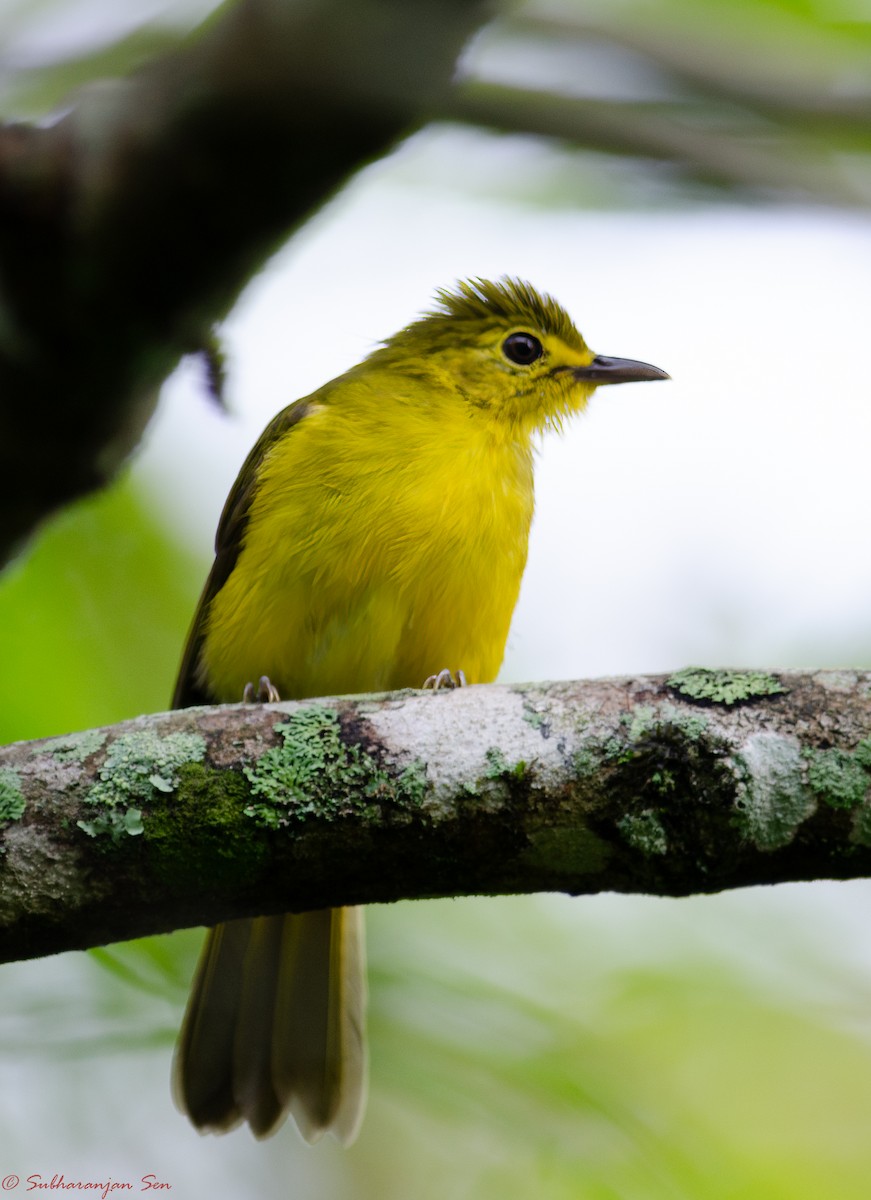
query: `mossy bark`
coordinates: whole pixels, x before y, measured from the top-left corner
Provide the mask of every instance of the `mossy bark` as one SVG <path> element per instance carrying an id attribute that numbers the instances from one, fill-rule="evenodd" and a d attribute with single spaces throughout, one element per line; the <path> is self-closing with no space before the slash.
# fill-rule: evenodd
<path id="1" fill-rule="evenodd" d="M 704 694 L 685 695 L 682 676 L 467 688 L 451 692 L 411 692 L 270 705 L 231 705 L 147 716 L 114 727 L 0 749 L 0 960 L 23 958 L 245 915 L 406 898 L 558 890 L 574 894 L 609 890 L 677 895 L 764 883 L 862 876 L 871 873 L 871 672 L 734 673 L 707 680 Z"/>

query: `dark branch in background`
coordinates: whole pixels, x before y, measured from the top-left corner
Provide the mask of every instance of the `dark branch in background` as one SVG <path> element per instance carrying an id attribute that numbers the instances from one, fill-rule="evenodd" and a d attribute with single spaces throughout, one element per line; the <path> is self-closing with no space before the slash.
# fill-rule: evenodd
<path id="1" fill-rule="evenodd" d="M 46 513 L 109 480 L 136 442 L 154 407 L 157 387 L 184 352 L 197 349 L 266 256 L 362 164 L 386 152 L 397 139 L 421 122 L 449 83 L 458 52 L 489 11 L 480 0 L 246 0 L 224 8 L 205 30 L 126 80 L 94 85 L 51 127 L 9 125 L 0 130 L 0 562 Z"/>
<path id="2" fill-rule="evenodd" d="M 834 171 L 830 156 L 810 155 L 803 160 L 798 146 L 788 147 L 780 131 L 770 128 L 732 131 L 718 130 L 715 136 L 701 113 L 690 114 L 684 105 L 578 99 L 480 81 L 468 81 L 456 88 L 441 111 L 446 119 L 491 128 L 503 133 L 522 133 L 554 139 L 615 155 L 632 156 L 664 164 L 687 179 L 720 187 L 734 187 L 772 195 L 788 190 L 794 198 L 832 202 L 851 207 L 867 204 L 868 196 Z"/>
<path id="3" fill-rule="evenodd" d="M 0 749 L 0 960 L 23 958 L 253 914 L 407 898 L 558 890 L 574 894 L 609 890 L 677 895 L 782 881 L 866 876 L 871 867 L 871 672 L 745 673 L 685 671 L 673 676 L 395 694 L 276 705 L 190 709 L 137 719 L 111 728 Z"/>
<path id="4" fill-rule="evenodd" d="M 571 18 L 513 15 L 497 26 L 505 46 L 535 45 L 539 53 L 558 52 L 563 68 L 574 53 L 577 63 L 572 96 L 561 95 L 544 80 L 540 89 L 525 89 L 468 76 L 448 95 L 443 117 L 494 129 L 557 139 L 565 143 L 666 165 L 675 179 L 735 190 L 750 197 L 867 207 L 871 198 L 866 176 L 852 169 L 848 154 L 871 150 L 871 90 L 844 95 L 842 76 L 833 73 L 827 83 L 786 76 L 766 58 L 767 75 L 753 74 L 743 58 L 737 63 L 713 33 L 703 36 L 645 27 L 642 21 L 624 26 L 618 14 L 596 25 L 579 13 Z M 600 57 L 612 66 L 608 99 L 596 95 L 597 80 L 585 87 L 589 64 Z M 640 100 L 631 85 L 636 80 L 648 81 L 650 95 Z M 857 57 L 856 74 L 866 74 L 867 53 Z M 612 98 L 622 79 L 627 98 Z"/>

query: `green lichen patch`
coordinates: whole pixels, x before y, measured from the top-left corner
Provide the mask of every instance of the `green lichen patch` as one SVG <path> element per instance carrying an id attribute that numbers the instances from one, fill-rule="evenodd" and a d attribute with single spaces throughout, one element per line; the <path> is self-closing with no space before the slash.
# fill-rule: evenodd
<path id="1" fill-rule="evenodd" d="M 640 738 L 645 737 L 655 729 L 658 719 L 658 710 L 652 706 L 644 705 L 639 705 L 632 712 L 623 714 L 620 719 L 620 723 L 626 730 L 628 740 L 631 744 Z M 615 739 L 618 745 L 623 739 Z"/>
<path id="2" fill-rule="evenodd" d="M 735 802 L 735 824 L 747 841 L 764 850 L 774 850 L 790 843 L 799 827 L 816 809 L 816 799 L 805 783 L 802 754 L 798 742 L 794 739 L 771 733 L 758 733 L 749 737 L 735 761 L 738 784 Z"/>
<path id="3" fill-rule="evenodd" d="M 19 774 L 14 769 L 3 766 L 0 770 L 0 824 L 4 824 L 21 818 L 26 808 L 26 800 L 21 789 L 21 782 Z"/>
<path id="4" fill-rule="evenodd" d="M 329 820 L 352 813 L 365 817 L 377 816 L 384 805 L 420 808 L 428 789 L 424 764 L 415 761 L 395 776 L 358 745 L 343 742 L 339 715 L 333 710 L 317 704 L 297 711 L 273 728 L 282 737 L 282 744 L 268 751 L 254 764 L 243 769 L 253 795 L 262 798 L 246 806 L 246 813 L 265 826 L 274 828 L 311 817 Z"/>
<path id="5" fill-rule="evenodd" d="M 690 744 L 699 743 L 707 734 L 709 722 L 704 716 L 688 713 L 674 705 L 666 704 L 659 707 L 641 705 L 620 717 L 618 732 L 603 739 L 592 737 L 574 756 L 575 775 L 578 779 L 591 778 L 603 767 L 621 767 L 632 763 L 640 756 L 646 756 L 654 743 L 661 742 Z M 666 763 L 648 773 L 647 781 L 661 796 L 675 790 L 675 776 Z"/>
<path id="6" fill-rule="evenodd" d="M 137 836 L 143 832 L 141 805 L 155 799 L 155 793 L 170 793 L 178 786 L 180 769 L 187 764 L 203 761 L 206 748 L 205 741 L 200 735 L 191 733 L 175 733 L 162 736 L 152 731 L 144 730 L 123 735 L 111 744 L 99 773 L 99 780 L 89 791 L 84 803 L 97 809 L 92 817 L 77 822 L 77 826 L 91 837 L 108 836 L 117 843 L 127 836 Z"/>
<path id="7" fill-rule="evenodd" d="M 855 757 L 858 763 L 867 771 L 871 772 L 871 738 L 859 741 L 854 753 Z"/>
<path id="8" fill-rule="evenodd" d="M 678 732 L 690 741 L 696 741 L 704 735 L 709 727 L 708 719 L 701 715 L 688 713 L 671 704 L 666 704 L 658 708 L 647 706 L 639 706 L 630 714 L 625 714 L 621 719 L 621 724 L 626 727 L 630 744 L 641 741 L 665 727 Z"/>
<path id="9" fill-rule="evenodd" d="M 485 760 L 488 765 L 484 775 L 488 779 L 497 779 L 510 772 L 510 767 L 501 749 L 497 746 L 493 746 L 488 748 L 485 753 Z"/>
<path id="10" fill-rule="evenodd" d="M 871 846 L 871 787 L 869 787 L 861 804 L 855 809 L 851 837 L 853 841 L 865 846 Z M 862 769 L 871 784 L 871 739 L 864 739 L 858 743 L 853 754 L 855 761 Z"/>
<path id="11" fill-rule="evenodd" d="M 98 815 L 89 821 L 78 820 L 76 826 L 91 837 L 110 836 L 114 842 L 120 842 L 124 836 L 138 836 L 143 832 L 142 813 L 139 808 L 131 806 L 124 809 L 111 809 Z"/>
<path id="12" fill-rule="evenodd" d="M 664 765 L 661 769 L 653 771 L 649 776 L 651 788 L 664 797 L 670 793 L 675 791 L 677 786 L 675 772 Z"/>
<path id="13" fill-rule="evenodd" d="M 485 756 L 487 767 L 485 771 L 485 778 L 489 780 L 497 780 L 509 777 L 516 779 L 523 779 L 527 773 L 527 763 L 523 760 L 510 764 L 499 747 L 494 746 L 487 749 Z"/>
<path id="14" fill-rule="evenodd" d="M 864 751 L 860 755 L 833 748 L 825 750 L 804 750 L 804 756 L 807 761 L 807 781 L 814 793 L 824 802 L 835 808 L 855 808 L 862 805 L 871 785 L 871 771 L 863 765 Z"/>
<path id="15" fill-rule="evenodd" d="M 730 706 L 749 702 L 765 697 L 784 693 L 786 689 L 776 677 L 768 673 L 756 671 L 715 670 L 691 666 L 674 674 L 667 681 L 667 686 L 675 690 L 682 696 L 698 703 L 713 705 L 719 704 Z"/>
<path id="16" fill-rule="evenodd" d="M 603 755 L 598 747 L 592 744 L 582 748 L 574 754 L 572 761 L 573 774 L 578 781 L 582 782 L 594 779 L 601 768 Z"/>
<path id="17" fill-rule="evenodd" d="M 106 735 L 98 730 L 90 730 L 71 734 L 49 739 L 41 744 L 38 750 L 38 754 L 50 754 L 57 760 L 61 762 L 73 761 L 82 762 L 91 755 L 99 751 L 105 743 Z"/>
<path id="18" fill-rule="evenodd" d="M 617 828 L 628 844 L 646 856 L 665 855 L 668 850 L 668 840 L 666 831 L 659 816 L 653 809 L 644 809 L 637 813 L 627 814 L 617 822 Z"/>
<path id="19" fill-rule="evenodd" d="M 413 808 L 421 808 L 430 786 L 428 779 L 426 763 L 419 759 L 415 759 L 402 769 L 398 778 L 398 785 L 399 793 Z"/>

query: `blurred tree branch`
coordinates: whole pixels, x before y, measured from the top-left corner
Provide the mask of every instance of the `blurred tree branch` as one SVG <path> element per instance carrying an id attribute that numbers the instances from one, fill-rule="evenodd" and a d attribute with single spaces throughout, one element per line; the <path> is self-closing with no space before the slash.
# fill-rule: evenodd
<path id="1" fill-rule="evenodd" d="M 0 960 L 24 958 L 246 915 L 407 898 L 561 890 L 573 894 L 610 890 L 677 895 L 783 881 L 866 876 L 871 865 L 871 672 L 685 672 L 674 676 L 392 694 L 295 703 L 189 709 L 135 719 L 111 728 L 0 749 L 0 897 Z"/>
<path id="2" fill-rule="evenodd" d="M 241 0 L 226 6 L 195 36 L 127 79 L 92 85 L 59 120 L 46 126 L 8 125 L 0 129 L 0 561 L 47 512 L 110 479 L 138 439 L 155 405 L 156 389 L 184 352 L 196 350 L 270 251 L 355 171 L 420 122 L 450 80 L 457 54 L 489 10 L 480 0 Z"/>
<path id="3" fill-rule="evenodd" d="M 459 85 L 440 109 L 444 118 L 490 128 L 503 133 L 523 133 L 577 144 L 606 153 L 633 156 L 657 162 L 694 181 L 773 194 L 778 191 L 853 207 L 867 202 L 867 196 L 845 176 L 833 171 L 830 156 L 800 154 L 800 145 L 790 146 L 777 128 L 757 126 L 750 137 L 746 128 L 713 132 L 701 113 L 690 114 L 684 105 L 572 98 L 539 91 L 474 80 Z"/>
<path id="4" fill-rule="evenodd" d="M 781 55 L 734 56 L 716 30 L 683 29 L 676 38 L 662 6 L 660 21 L 654 8 L 646 25 L 636 10 L 628 23 L 618 12 L 594 19 L 585 12 L 564 16 L 510 12 L 499 27 L 506 48 L 534 44 L 544 57 L 558 52 L 561 64 L 575 60 L 574 87 L 570 95 L 545 82 L 536 90 L 467 75 L 447 97 L 443 117 L 500 130 L 546 137 L 608 153 L 635 157 L 667 166 L 674 177 L 761 196 L 866 208 L 871 200 L 867 170 L 856 169 L 855 155 L 871 151 L 871 27 L 856 22 L 851 55 L 828 53 L 829 70 L 821 68 L 822 52 L 812 64 L 790 61 L 788 37 L 777 43 Z M 602 78 L 587 79 L 597 58 L 609 64 L 612 96 L 601 95 Z M 786 20 L 784 33 L 794 31 Z"/>

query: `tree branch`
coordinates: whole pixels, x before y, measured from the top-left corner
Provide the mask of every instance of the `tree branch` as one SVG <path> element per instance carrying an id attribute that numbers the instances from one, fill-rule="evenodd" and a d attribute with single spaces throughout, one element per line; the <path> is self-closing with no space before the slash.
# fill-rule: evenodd
<path id="1" fill-rule="evenodd" d="M 747 114 L 729 128 L 724 121 L 717 122 L 717 109 L 680 101 L 645 102 L 568 97 L 547 92 L 472 79 L 464 81 L 445 97 L 437 112 L 441 119 L 490 128 L 503 133 L 524 133 L 616 155 L 629 155 L 661 163 L 681 176 L 715 186 L 751 189 L 773 196 L 779 193 L 808 201 L 821 201 L 851 208 L 869 206 L 869 191 L 862 181 L 851 177 L 825 142 Z"/>
<path id="2" fill-rule="evenodd" d="M 25 958 L 240 916 L 406 898 L 560 890 L 574 894 L 610 890 L 677 895 L 779 881 L 864 876 L 871 868 L 871 672 L 689 673 L 672 676 L 391 694 L 272 705 L 202 708 L 144 717 L 105 729 L 0 749 L 0 960 Z"/>

